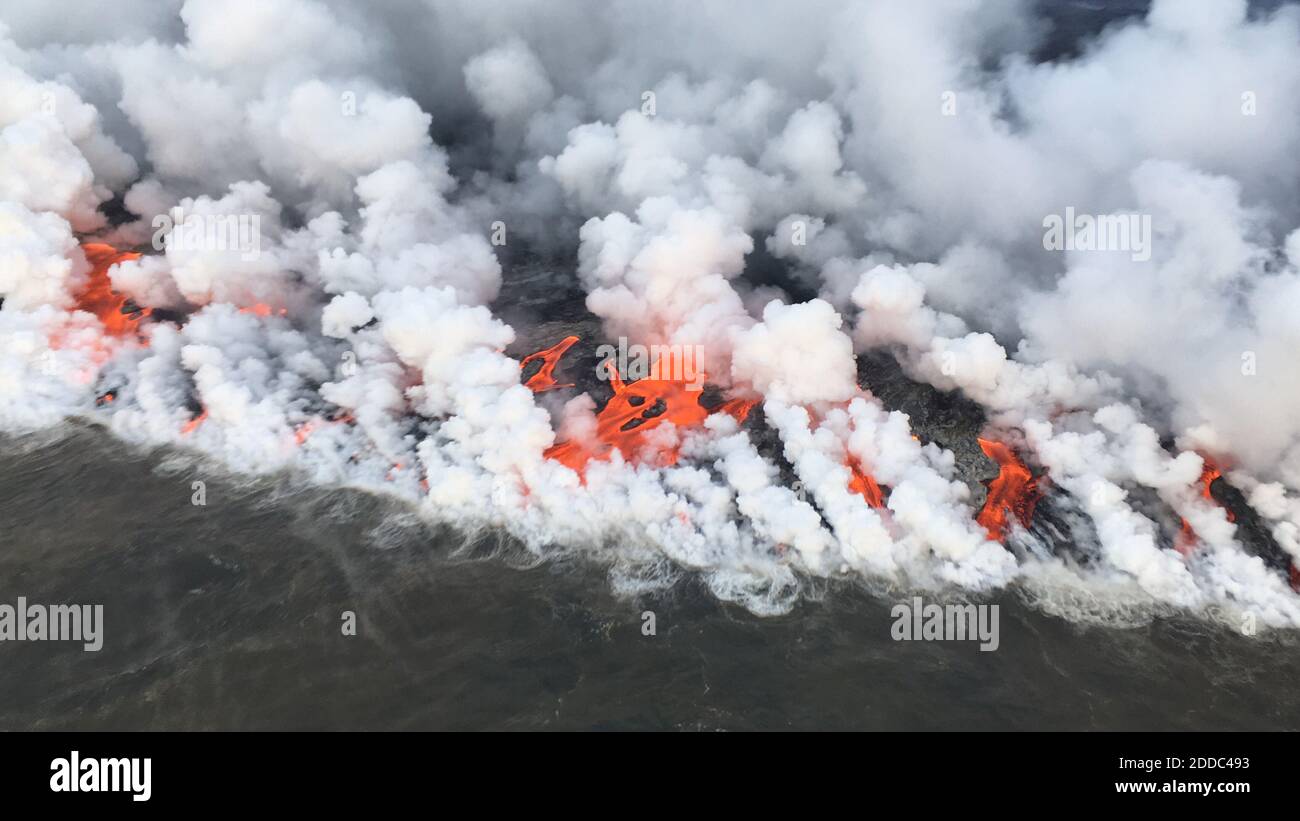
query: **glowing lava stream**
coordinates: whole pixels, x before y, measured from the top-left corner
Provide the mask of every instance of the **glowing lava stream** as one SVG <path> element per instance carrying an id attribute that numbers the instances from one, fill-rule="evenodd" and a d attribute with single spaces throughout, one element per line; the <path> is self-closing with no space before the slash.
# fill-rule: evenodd
<path id="1" fill-rule="evenodd" d="M 265 303 L 255 303 L 254 305 L 238 308 L 239 312 L 251 314 L 264 318 L 271 316 L 273 314 L 283 317 L 287 315 L 287 308 L 274 309 L 269 305 Z"/>
<path id="2" fill-rule="evenodd" d="M 851 476 L 848 486 L 850 491 L 861 495 L 871 507 L 879 509 L 884 507 L 884 495 L 880 486 L 870 474 L 863 471 L 859 465 L 851 457 L 845 464 L 850 468 Z"/>
<path id="3" fill-rule="evenodd" d="M 1236 522 L 1236 515 L 1212 495 L 1211 488 L 1214 482 L 1222 477 L 1222 471 L 1214 461 L 1202 454 L 1203 466 L 1198 482 L 1201 486 L 1201 493 L 1204 498 L 1221 507 L 1229 522 Z M 1192 526 L 1186 519 L 1182 517 L 1180 531 L 1174 542 L 1174 548 L 1185 558 L 1190 557 L 1199 542 L 1199 537 Z M 1300 565 L 1293 558 L 1288 566 L 1287 581 L 1293 592 L 1300 593 Z"/>
<path id="4" fill-rule="evenodd" d="M 742 423 L 757 401 L 738 399 L 727 400 L 710 409 L 700 404 L 702 393 L 684 381 L 647 378 L 628 384 L 621 380 L 612 362 L 605 363 L 615 395 L 597 415 L 597 429 L 594 442 L 571 441 L 558 443 L 547 449 L 543 455 L 566 465 L 580 474 L 591 459 L 607 459 L 615 448 L 629 461 L 637 458 L 645 447 L 644 434 L 667 420 L 679 427 L 693 427 L 701 424 L 713 413 L 728 413 Z M 556 385 L 553 373 L 561 358 L 580 338 L 568 336 L 552 347 L 530 354 L 521 361 L 521 370 L 540 358 L 544 365 L 523 383 L 537 392 L 573 385 Z M 873 508 L 884 508 L 884 494 L 875 479 L 851 458 L 845 461 L 851 472 L 848 489 L 860 495 Z M 678 457 L 676 449 L 654 454 L 659 465 L 674 465 Z"/>
<path id="5" fill-rule="evenodd" d="M 629 461 L 639 458 L 645 446 L 644 434 L 669 420 L 679 427 L 700 426 L 712 413 L 727 413 L 742 422 L 756 402 L 742 399 L 726 400 L 711 409 L 699 404 L 703 393 L 684 381 L 643 378 L 630 384 L 623 382 L 611 361 L 605 363 L 614 394 L 597 415 L 597 428 L 593 442 L 569 441 L 557 443 L 545 451 L 544 456 L 566 465 L 581 475 L 588 461 L 608 459 L 616 448 Z M 570 335 L 555 346 L 525 357 L 520 366 L 540 358 L 544 361 L 542 368 L 524 383 L 536 392 L 567 386 L 554 384 L 553 371 L 560 358 L 579 338 Z M 679 454 L 674 447 L 654 455 L 660 466 L 675 464 Z"/>
<path id="6" fill-rule="evenodd" d="M 1024 528 L 1030 525 L 1035 507 L 1042 494 L 1037 480 L 1029 469 L 1015 454 L 1011 448 L 1000 442 L 979 438 L 978 442 L 985 455 L 997 463 L 1000 468 L 999 475 L 990 482 L 985 504 L 976 517 L 977 522 L 985 527 L 991 540 L 1002 542 L 1009 527 L 1008 513 L 1013 514 Z"/>
<path id="7" fill-rule="evenodd" d="M 78 309 L 94 314 L 100 321 L 109 335 L 122 336 L 135 330 L 142 318 L 150 313 L 150 309 L 137 307 L 128 303 L 128 299 L 113 290 L 108 270 L 116 263 L 138 259 L 142 255 L 134 252 L 123 252 L 106 243 L 88 242 L 82 244 L 82 250 L 92 267 L 85 284 L 76 297 Z"/>
<path id="8" fill-rule="evenodd" d="M 1219 505 L 1219 500 L 1214 498 L 1214 494 L 1210 493 L 1210 485 L 1214 484 L 1214 480 L 1222 476 L 1224 472 L 1207 456 L 1202 456 L 1201 476 L 1197 480 L 1201 486 L 1201 495 L 1215 504 Z M 1191 555 L 1200 539 L 1190 521 L 1183 519 L 1182 524 L 1178 531 L 1178 536 L 1174 541 L 1174 548 L 1186 558 Z M 1237 521 L 1236 515 L 1225 507 L 1223 511 L 1231 523 Z"/>
<path id="9" fill-rule="evenodd" d="M 187 435 L 197 428 L 201 424 L 206 420 L 208 414 L 205 409 L 198 415 L 193 417 L 184 424 L 181 431 L 182 435 Z"/>
<path id="10" fill-rule="evenodd" d="M 96 316 L 103 330 L 102 337 L 88 340 L 84 337 L 70 338 L 61 330 L 56 330 L 49 336 L 48 343 L 51 349 L 60 349 L 70 346 L 81 348 L 88 358 L 88 364 L 71 375 L 78 383 L 89 384 L 94 381 L 100 367 L 111 357 L 114 346 L 110 339 L 134 334 L 141 319 L 149 313 L 149 309 L 141 308 L 113 290 L 108 271 L 115 263 L 139 258 L 140 254 L 132 252 L 121 252 L 106 243 L 86 242 L 81 247 L 91 269 L 75 295 L 75 309 Z M 107 403 L 96 400 L 100 407 Z M 145 340 L 136 337 L 144 345 Z"/>
<path id="11" fill-rule="evenodd" d="M 682 381 L 644 379 L 628 384 L 622 381 L 612 363 L 606 364 L 614 394 L 597 416 L 597 428 L 594 442 L 571 441 L 558 443 L 545 451 L 544 456 L 560 462 L 580 473 L 589 461 L 607 459 L 615 448 L 629 461 L 635 459 L 644 446 L 643 435 L 668 420 L 680 427 L 700 426 L 712 413 L 728 413 L 739 421 L 744 421 L 755 402 L 737 399 L 727 400 L 710 410 L 699 403 L 702 393 Z M 660 466 L 676 464 L 678 451 L 674 448 L 656 455 Z"/>
<path id="12" fill-rule="evenodd" d="M 1215 480 L 1221 478 L 1222 473 L 1214 461 L 1202 455 L 1203 465 L 1201 474 L 1198 480 L 1202 487 L 1201 493 L 1204 498 L 1218 505 L 1218 500 L 1211 494 L 1211 486 Z M 1182 517 L 1180 531 L 1175 541 L 1175 549 L 1185 557 L 1190 556 L 1199 540 L 1195 530 L 1186 519 Z M 1235 514 L 1226 508 L 1223 508 L 1229 522 L 1235 522 Z"/>
<path id="13" fill-rule="evenodd" d="M 558 385 L 554 377 L 554 371 L 560 359 L 573 345 L 579 341 L 579 337 L 570 335 L 551 347 L 526 356 L 520 363 L 521 371 L 526 369 L 533 361 L 541 360 L 543 365 L 523 383 L 535 392 L 542 392 L 558 388 L 575 387 L 571 384 Z"/>

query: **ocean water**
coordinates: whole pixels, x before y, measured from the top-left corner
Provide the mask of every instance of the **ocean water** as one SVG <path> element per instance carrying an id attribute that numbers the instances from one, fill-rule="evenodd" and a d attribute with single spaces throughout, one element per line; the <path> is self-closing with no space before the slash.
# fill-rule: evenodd
<path id="1" fill-rule="evenodd" d="M 972 642 L 895 642 L 891 637 L 893 599 L 848 585 L 831 586 L 782 617 L 761 618 L 716 600 L 689 574 L 664 591 L 634 599 L 616 597 L 598 561 L 565 559 L 539 562 L 490 532 L 473 537 L 424 527 L 403 507 L 359 492 L 307 488 L 287 478 L 246 484 L 179 453 L 133 450 L 95 428 L 75 424 L 52 433 L 0 441 L 0 602 L 103 604 L 103 649 L 93 654 L 70 642 L 0 642 L 0 729 L 1158 729 L 1296 729 L 1300 724 L 1300 646 L 1290 633 L 1250 637 L 1185 618 L 1122 628 L 1073 623 L 1029 607 L 1015 589 L 999 594 L 1001 647 L 984 653 Z M 206 481 L 206 506 L 190 504 L 194 479 Z M 343 612 L 356 615 L 357 635 L 343 636 Z M 642 613 L 654 612 L 656 634 L 642 635 Z"/>

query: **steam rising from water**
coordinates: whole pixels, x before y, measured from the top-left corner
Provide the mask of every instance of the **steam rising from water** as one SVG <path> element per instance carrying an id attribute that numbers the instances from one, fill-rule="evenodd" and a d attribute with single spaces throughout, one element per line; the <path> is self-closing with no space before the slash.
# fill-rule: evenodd
<path id="1" fill-rule="evenodd" d="M 1236 525 L 1201 492 L 1202 452 L 1222 464 L 1290 556 L 1300 556 L 1300 372 L 1290 361 L 1300 341 L 1300 179 L 1290 170 L 1300 152 L 1300 9 L 1248 14 L 1244 0 L 1156 0 L 1146 16 L 1114 23 L 1072 59 L 1035 62 L 1047 25 L 1028 1 L 756 4 L 744 14 L 686 3 L 386 3 L 381 10 L 319 0 L 91 4 L 76 20 L 23 0 L 6 6 L 0 56 L 0 427 L 24 432 L 91 415 L 127 441 L 199 449 L 237 472 L 299 471 L 310 480 L 400 495 L 438 522 L 509 531 L 537 552 L 582 549 L 614 563 L 618 580 L 654 578 L 667 562 L 700 572 L 717 595 L 765 613 L 787 609 L 809 578 L 848 574 L 875 584 L 992 590 L 1021 580 L 1045 603 L 1112 601 L 1115 613 L 1141 607 L 1253 613 L 1263 624 L 1300 627 L 1300 600 L 1277 572 L 1243 550 Z M 510 244 L 576 258 L 576 275 L 607 338 L 701 348 L 709 381 L 761 407 L 782 453 L 765 453 L 732 415 L 646 429 L 641 450 L 570 467 L 544 455 L 554 444 L 596 436 L 592 400 L 545 401 L 520 382 L 520 364 L 503 353 L 517 336 L 492 310 L 510 303 L 492 234 L 503 229 Z M 1098 558 L 1087 564 L 1035 549 L 1034 537 L 1014 525 L 1005 545 L 990 540 L 949 450 L 915 439 L 908 420 L 858 385 L 854 353 L 890 350 L 914 379 L 961 392 L 987 409 L 991 437 L 1015 446 L 1083 523 L 1070 537 Z M 1069 207 L 1095 214 L 1151 215 L 1151 257 L 1043 249 L 1042 220 Z M 196 219 L 245 218 L 257 226 L 257 250 L 175 243 L 153 254 L 154 218 L 175 209 Z M 81 245 L 92 239 L 147 252 L 98 273 L 150 320 L 123 334 L 84 308 L 96 274 Z M 1152 497 L 1190 525 L 1201 545 L 1184 558 L 1142 498 Z M 755 283 L 747 262 L 761 252 L 789 267 L 790 290 Z M 882 509 L 849 488 L 857 469 L 890 489 Z"/>

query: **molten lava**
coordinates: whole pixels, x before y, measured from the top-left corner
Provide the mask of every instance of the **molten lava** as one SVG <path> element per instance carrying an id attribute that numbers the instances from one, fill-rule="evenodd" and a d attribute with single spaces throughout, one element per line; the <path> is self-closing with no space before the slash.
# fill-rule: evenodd
<path id="1" fill-rule="evenodd" d="M 125 297 L 114 291 L 108 273 L 109 268 L 120 262 L 138 259 L 142 255 L 132 252 L 123 252 L 106 243 L 89 242 L 82 244 L 82 250 L 92 267 L 86 283 L 76 296 L 77 307 L 98 317 L 108 334 L 120 336 L 133 332 L 142 318 L 150 313 L 150 309 L 137 307 Z"/>
<path id="2" fill-rule="evenodd" d="M 294 434 L 295 443 L 300 446 L 304 444 L 312 432 L 318 424 L 316 420 L 309 420 L 296 427 Z"/>
<path id="3" fill-rule="evenodd" d="M 1202 487 L 1202 496 L 1206 499 L 1218 503 L 1211 491 L 1212 483 L 1222 477 L 1222 472 L 1212 460 L 1203 456 L 1203 467 L 1199 482 Z M 1235 514 L 1225 508 L 1225 513 L 1230 522 L 1235 522 Z"/>
<path id="4" fill-rule="evenodd" d="M 1198 480 L 1202 488 L 1201 493 L 1204 498 L 1218 505 L 1218 501 L 1212 494 L 1211 487 L 1214 482 L 1222 477 L 1222 472 L 1214 461 L 1208 457 L 1202 456 L 1203 466 L 1201 474 Z M 1199 540 L 1195 530 L 1184 517 L 1181 521 L 1180 532 L 1175 541 L 1175 549 L 1185 557 L 1190 556 Z M 1225 507 L 1224 512 L 1229 522 L 1236 522 L 1235 514 Z"/>
<path id="5" fill-rule="evenodd" d="M 1174 547 L 1176 551 L 1186 558 L 1191 556 L 1199 539 L 1194 529 L 1184 517 L 1181 521 L 1180 530 L 1174 542 Z"/>
<path id="6" fill-rule="evenodd" d="M 182 434 L 187 435 L 197 428 L 207 417 L 207 411 L 203 410 L 200 414 L 187 421 L 182 428 Z"/>
<path id="7" fill-rule="evenodd" d="M 713 413 L 726 412 L 742 422 L 756 402 L 742 399 L 727 400 L 712 408 L 705 407 L 700 401 L 704 394 L 685 381 L 657 379 L 642 379 L 629 384 L 622 381 L 611 361 L 605 364 L 614 394 L 597 415 L 597 428 L 593 441 L 562 441 L 547 449 L 544 456 L 562 463 L 581 474 L 589 461 L 608 459 L 616 448 L 628 460 L 638 459 L 645 447 L 644 434 L 668 421 L 679 427 L 699 426 Z M 545 363 L 525 384 L 537 392 L 560 386 L 554 384 L 553 371 L 563 353 L 577 341 L 577 337 L 567 337 L 555 346 L 524 358 L 524 365 L 540 357 Z M 661 465 L 674 465 L 678 457 L 677 449 L 671 448 L 654 455 L 654 461 Z"/>
<path id="8" fill-rule="evenodd" d="M 849 491 L 862 495 L 869 505 L 874 508 L 884 508 L 884 502 L 882 489 L 870 474 L 863 471 L 856 461 L 851 458 L 845 464 L 851 469 L 851 476 L 848 486 Z"/>
<path id="9" fill-rule="evenodd" d="M 271 316 L 274 313 L 279 316 L 287 316 L 287 308 L 274 309 L 269 305 L 265 303 L 256 303 L 250 306 L 239 308 L 239 312 L 252 314 L 263 318 Z"/>
<path id="10" fill-rule="evenodd" d="M 355 424 L 355 418 L 346 411 L 339 410 L 325 418 L 314 417 L 303 422 L 296 426 L 293 434 L 295 443 L 299 446 L 304 445 L 311 435 L 323 424 L 332 424 L 351 425 Z"/>
<path id="11" fill-rule="evenodd" d="M 1229 522 L 1236 522 L 1236 515 L 1212 494 L 1212 484 L 1222 477 L 1222 471 L 1212 459 L 1202 455 L 1203 467 L 1198 482 L 1201 486 L 1201 493 L 1204 498 L 1221 506 Z M 1190 557 L 1199 541 L 1199 536 L 1189 522 L 1184 517 L 1181 521 L 1180 531 L 1174 542 L 1174 548 L 1185 557 Z M 1300 593 L 1300 566 L 1293 559 L 1288 567 L 1287 580 L 1289 585 L 1294 592 Z"/>
<path id="12" fill-rule="evenodd" d="M 543 363 L 539 369 L 523 383 L 535 392 L 542 392 L 558 388 L 574 387 L 572 384 L 558 385 L 554 377 L 554 371 L 561 357 L 580 339 L 576 336 L 568 336 L 555 345 L 551 347 L 526 356 L 521 362 L 521 371 L 526 370 L 531 363 L 539 360 Z"/>
<path id="13" fill-rule="evenodd" d="M 1023 527 L 1028 527 L 1032 520 L 1034 509 L 1042 494 L 1038 481 L 1029 469 L 1015 454 L 1011 448 L 1002 443 L 979 438 L 978 442 L 985 455 L 1000 466 L 999 475 L 990 482 L 985 503 L 975 520 L 986 528 L 990 540 L 1002 542 L 1009 526 L 1008 514 L 1013 515 Z"/>

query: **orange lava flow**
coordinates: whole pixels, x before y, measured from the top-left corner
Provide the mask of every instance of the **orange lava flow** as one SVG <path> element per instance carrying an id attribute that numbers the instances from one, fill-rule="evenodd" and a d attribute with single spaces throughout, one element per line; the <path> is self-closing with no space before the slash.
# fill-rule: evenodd
<path id="1" fill-rule="evenodd" d="M 345 411 L 339 411 L 326 418 L 315 417 L 307 420 L 296 426 L 293 434 L 295 442 L 298 446 L 302 446 L 309 439 L 313 432 L 320 428 L 322 423 L 350 425 L 355 424 L 355 418 L 349 413 Z"/>
<path id="2" fill-rule="evenodd" d="M 255 315 L 259 317 L 267 317 L 274 313 L 280 316 L 287 316 L 287 308 L 281 308 L 276 310 L 266 303 L 256 303 L 250 306 L 239 308 L 239 313 L 247 313 Z"/>
<path id="3" fill-rule="evenodd" d="M 608 459 L 616 449 L 628 460 L 638 459 L 645 447 L 644 434 L 668 421 L 681 428 L 701 425 L 712 413 L 728 413 L 739 421 L 744 421 L 755 402 L 741 399 L 726 400 L 711 410 L 700 404 L 701 392 L 685 381 L 657 379 L 642 379 L 629 384 L 622 381 L 612 362 L 605 362 L 615 394 L 597 414 L 597 429 L 593 441 L 569 441 L 557 443 L 545 451 L 544 455 L 561 463 L 582 474 L 588 461 Z M 540 356 L 547 360 L 542 370 L 526 383 L 536 391 L 547 390 L 554 378 L 549 376 L 559 358 L 577 339 L 569 336 L 555 346 L 525 358 L 524 363 Z M 674 447 L 654 454 L 654 461 L 660 465 L 676 464 L 678 453 Z M 534 386 L 543 372 L 547 377 L 539 388 Z"/>
<path id="4" fill-rule="evenodd" d="M 874 508 L 884 508 L 883 494 L 881 488 L 871 475 L 863 471 L 851 457 L 846 463 L 852 474 L 848 485 L 848 489 L 863 496 L 869 505 Z"/>
<path id="5" fill-rule="evenodd" d="M 1202 487 L 1202 496 L 1206 499 L 1218 503 L 1211 491 L 1211 486 L 1214 481 L 1222 477 L 1222 472 L 1214 462 L 1207 457 L 1203 457 L 1203 468 L 1199 481 Z M 1235 521 L 1235 514 L 1225 508 L 1225 512 L 1230 523 Z"/>
<path id="6" fill-rule="evenodd" d="M 318 424 L 316 420 L 308 420 L 297 427 L 294 432 L 295 443 L 300 446 L 304 444 L 312 432 Z"/>
<path id="7" fill-rule="evenodd" d="M 207 411 L 205 410 L 198 415 L 187 421 L 182 428 L 182 434 L 187 435 L 197 428 L 207 417 Z"/>
<path id="8" fill-rule="evenodd" d="M 132 252 L 123 252 L 106 243 L 89 242 L 82 244 L 82 250 L 92 267 L 86 284 L 76 296 L 77 307 L 95 315 L 102 323 L 107 333 L 117 336 L 125 335 L 134 331 L 143 317 L 149 314 L 150 308 L 139 308 L 133 311 L 127 305 L 127 298 L 114 291 L 108 273 L 109 268 L 116 263 L 137 259 L 142 255 Z M 123 307 L 127 307 L 127 312 L 123 313 Z"/>
<path id="9" fill-rule="evenodd" d="M 1201 474 L 1198 480 L 1203 498 L 1221 506 L 1229 522 L 1236 522 L 1236 516 L 1231 510 L 1221 504 L 1212 494 L 1211 487 L 1216 480 L 1222 478 L 1222 471 L 1210 457 L 1202 456 L 1203 466 Z M 1199 541 L 1199 537 L 1189 522 L 1182 517 L 1180 531 L 1174 542 L 1174 548 L 1185 557 L 1190 557 Z M 1287 582 L 1294 592 L 1300 593 L 1300 565 L 1293 559 L 1288 567 Z"/>
<path id="10" fill-rule="evenodd" d="M 978 442 L 985 455 L 996 462 L 1000 468 L 999 475 L 989 484 L 987 497 L 983 507 L 976 517 L 976 521 L 985 527 L 990 540 L 1002 542 L 1009 526 L 1008 514 L 1014 515 L 1023 527 L 1028 527 L 1032 520 L 1034 509 L 1042 494 L 1037 480 L 1028 468 L 1006 444 L 980 438 Z"/>
<path id="11" fill-rule="evenodd" d="M 1211 486 L 1213 482 L 1222 477 L 1222 472 L 1215 462 L 1208 457 L 1202 456 L 1203 462 L 1202 472 L 1198 480 L 1202 488 L 1201 493 L 1204 498 L 1214 503 L 1219 504 L 1211 492 Z M 1190 556 L 1199 540 L 1195 530 L 1184 517 L 1181 521 L 1180 531 L 1174 545 L 1176 550 L 1185 557 Z M 1229 522 L 1235 522 L 1235 514 L 1230 510 L 1224 507 L 1224 512 Z"/>
<path id="12" fill-rule="evenodd" d="M 524 384 L 535 392 L 542 392 L 558 388 L 573 387 L 572 384 L 558 385 L 554 377 L 554 370 L 563 355 L 580 339 L 576 336 L 568 336 L 555 345 L 527 356 L 520 362 L 522 372 L 529 364 L 540 359 L 543 363 L 539 370 L 526 380 Z"/>
<path id="13" fill-rule="evenodd" d="M 1174 549 L 1183 556 L 1188 557 L 1192 554 L 1199 539 L 1194 529 L 1184 517 L 1181 521 L 1180 531 L 1174 542 Z"/>

